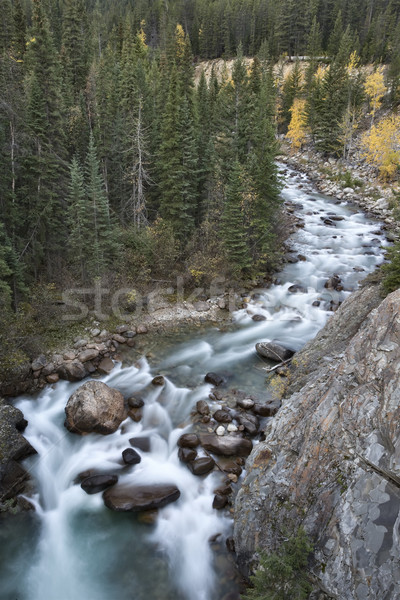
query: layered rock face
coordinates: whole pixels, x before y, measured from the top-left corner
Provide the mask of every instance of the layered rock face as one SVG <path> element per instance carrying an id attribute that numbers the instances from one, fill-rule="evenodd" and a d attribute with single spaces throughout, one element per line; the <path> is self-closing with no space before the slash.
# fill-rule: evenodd
<path id="1" fill-rule="evenodd" d="M 279 546 L 283 535 L 303 525 L 315 545 L 315 559 L 312 568 L 316 586 L 330 598 L 345 600 L 392 600 L 400 597 L 400 290 L 390 295 L 372 311 L 355 333 L 357 308 L 353 297 L 348 303 L 354 310 L 348 310 L 345 303 L 328 324 L 330 337 L 324 332 L 297 357 L 303 387 L 285 400 L 278 414 L 267 426 L 266 439 L 254 448 L 247 462 L 247 475 L 236 500 L 235 513 L 235 540 L 239 563 L 244 571 L 257 562 L 256 549 L 261 548 L 272 550 Z M 371 311 L 373 292 L 365 290 L 358 293 L 358 311 Z M 352 335 L 343 353 L 341 346 L 345 342 L 346 318 Z M 311 374 L 306 377 L 307 363 L 312 357 Z M 312 370 L 319 355 L 318 370 Z M 296 370 L 292 386 L 296 389 Z"/>

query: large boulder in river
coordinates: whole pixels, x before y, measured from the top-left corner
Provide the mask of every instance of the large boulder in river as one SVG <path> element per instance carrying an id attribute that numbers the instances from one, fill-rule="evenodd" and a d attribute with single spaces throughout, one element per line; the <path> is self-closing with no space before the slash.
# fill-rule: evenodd
<path id="1" fill-rule="evenodd" d="M 269 342 L 261 342 L 256 344 L 256 350 L 258 354 L 262 357 L 273 361 L 280 362 L 287 360 L 293 356 L 295 352 L 279 343 L 273 341 Z"/>
<path id="2" fill-rule="evenodd" d="M 68 430 L 74 433 L 82 434 L 94 432 L 105 435 L 115 432 L 118 428 L 121 422 L 126 418 L 126 414 L 123 395 L 119 391 L 109 387 L 105 383 L 98 381 L 89 381 L 81 386 L 71 395 L 65 408 L 66 418 L 65 425 Z"/>
<path id="3" fill-rule="evenodd" d="M 137 512 L 162 508 L 168 504 L 177 500 L 180 496 L 180 490 L 173 484 L 150 484 L 148 485 L 126 486 L 115 486 L 107 490 L 103 495 L 104 503 L 109 509 L 120 512 Z"/>
<path id="4" fill-rule="evenodd" d="M 364 289 L 344 302 L 318 337 L 299 353 L 299 365 L 291 376 L 296 384 L 294 393 L 283 399 L 282 407 L 275 418 L 266 425 L 264 441 L 256 445 L 246 464 L 246 477 L 236 499 L 235 510 L 235 545 L 239 563 L 244 571 L 257 564 L 260 550 L 271 552 L 279 548 L 289 524 L 292 532 L 303 526 L 314 545 L 314 556 L 311 565 L 312 579 L 318 590 L 312 597 L 353 600 L 400 599 L 399 565 L 400 561 L 399 529 L 400 517 L 400 320 L 399 316 L 400 290 L 390 295 L 374 310 L 374 291 Z M 302 363 L 307 357 L 314 359 L 303 367 L 312 372 L 302 376 Z M 300 370 L 302 387 L 298 389 L 298 374 Z"/>
<path id="5" fill-rule="evenodd" d="M 200 442 L 204 449 L 217 455 L 228 456 L 236 456 L 247 457 L 250 453 L 252 449 L 252 442 L 248 439 L 232 435 L 220 436 L 213 434 L 204 434 L 200 436 Z"/>

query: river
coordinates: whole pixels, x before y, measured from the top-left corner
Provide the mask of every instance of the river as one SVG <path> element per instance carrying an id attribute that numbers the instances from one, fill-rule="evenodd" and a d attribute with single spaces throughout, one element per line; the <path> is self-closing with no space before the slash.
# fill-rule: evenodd
<path id="1" fill-rule="evenodd" d="M 140 424 L 127 419 L 115 434 L 104 436 L 93 434 L 83 437 L 70 434 L 64 427 L 64 408 L 69 396 L 81 383 L 60 382 L 53 388 L 48 386 L 37 398 L 19 397 L 14 404 L 22 410 L 29 424 L 24 434 L 39 453 L 25 462 L 38 485 L 31 500 L 37 510 L 0 520 L 0 597 L 4 600 L 217 600 L 238 598 L 232 574 L 232 558 L 225 548 L 225 539 L 232 533 L 231 511 L 217 511 L 212 508 L 214 490 L 222 479 L 219 470 L 206 477 L 196 477 L 178 460 L 176 442 L 182 432 L 190 430 L 190 414 L 198 399 L 208 399 L 212 386 L 203 382 L 207 371 L 222 373 L 230 386 L 267 398 L 264 365 L 254 350 L 255 342 L 275 339 L 296 350 L 313 337 L 331 315 L 331 303 L 342 301 L 383 259 L 382 247 L 387 244 L 379 223 L 349 206 L 317 193 L 305 175 L 287 169 L 288 177 L 282 194 L 286 202 L 295 203 L 295 212 L 305 223 L 290 239 L 294 254 L 307 258 L 286 265 L 271 288 L 253 291 L 246 307 L 234 313 L 234 323 L 228 331 L 209 326 L 160 339 L 151 365 L 144 357 L 136 365 L 118 366 L 102 380 L 127 396 L 140 395 L 145 401 L 144 416 Z M 160 510 L 156 523 L 146 523 L 129 513 L 115 513 L 104 507 L 101 494 L 87 495 L 75 481 L 79 473 L 88 470 L 118 472 L 121 482 L 148 483 L 175 483 L 181 491 L 180 500 Z M 123 467 L 121 452 L 129 446 L 129 439 L 137 435 L 149 437 L 152 451 L 141 453 L 142 461 L 133 468 Z M 334 272 L 341 277 L 343 291 L 327 290 L 324 285 Z M 168 378 L 165 387 L 150 386 L 151 379 L 160 372 Z M 303 286 L 299 294 L 288 289 L 295 284 Z M 266 320 L 254 321 L 253 315 L 261 315 Z"/>

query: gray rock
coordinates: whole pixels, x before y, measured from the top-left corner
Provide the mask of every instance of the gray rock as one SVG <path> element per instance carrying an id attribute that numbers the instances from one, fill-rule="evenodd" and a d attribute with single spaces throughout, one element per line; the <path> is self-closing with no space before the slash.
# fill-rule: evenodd
<path id="1" fill-rule="evenodd" d="M 250 454 L 252 447 L 252 442 L 248 439 L 237 436 L 226 435 L 221 437 L 214 434 L 204 434 L 200 436 L 200 442 L 204 449 L 217 455 L 228 456 L 240 456 L 245 457 Z"/>
<path id="2" fill-rule="evenodd" d="M 129 407 L 136 409 L 143 407 L 145 403 L 144 403 L 143 399 L 134 397 L 130 397 L 132 398 L 129 398 L 127 402 L 128 402 Z"/>
<path id="3" fill-rule="evenodd" d="M 231 423 L 233 419 L 232 420 L 232 415 L 226 410 L 217 410 L 213 415 L 213 417 L 217 422 L 222 423 Z"/>
<path id="4" fill-rule="evenodd" d="M 248 434 L 253 436 L 257 434 L 259 429 L 259 421 L 256 415 L 249 413 L 238 415 L 237 419 L 240 424 Z"/>
<path id="5" fill-rule="evenodd" d="M 88 341 L 87 339 L 81 338 L 82 339 L 78 339 L 74 345 L 74 348 L 78 349 L 82 347 L 87 345 Z"/>
<path id="6" fill-rule="evenodd" d="M 126 448 L 122 453 L 122 457 L 125 464 L 134 465 L 139 464 L 141 461 L 141 457 L 138 452 L 137 452 L 132 448 Z"/>
<path id="7" fill-rule="evenodd" d="M 250 398 L 239 398 L 237 401 L 237 406 L 244 409 L 244 410 L 248 410 L 252 408 L 254 406 L 255 402 Z"/>
<path id="8" fill-rule="evenodd" d="M 295 352 L 279 343 L 271 341 L 273 342 L 261 342 L 256 344 L 256 351 L 261 357 L 266 358 L 273 361 L 280 362 L 287 360 L 293 356 Z"/>
<path id="9" fill-rule="evenodd" d="M 77 360 L 72 360 L 74 361 L 64 363 L 59 366 L 57 370 L 57 373 L 61 379 L 64 379 L 72 382 L 79 381 L 85 378 L 87 374 L 87 372 L 84 366 L 81 362 Z"/>
<path id="10" fill-rule="evenodd" d="M 47 364 L 47 360 L 45 356 L 43 355 L 41 355 L 33 361 L 31 367 L 33 371 L 39 370 L 46 366 Z"/>
<path id="11" fill-rule="evenodd" d="M 200 441 L 197 435 L 193 433 L 188 433 L 180 436 L 177 442 L 177 446 L 183 448 L 194 448 L 198 446 L 200 442 Z"/>
<path id="12" fill-rule="evenodd" d="M 218 386 L 224 383 L 224 378 L 218 374 L 213 372 L 208 372 L 205 377 L 205 382 L 210 383 L 215 386 Z"/>
<path id="13" fill-rule="evenodd" d="M 210 457 L 201 457 L 187 463 L 188 467 L 193 474 L 199 476 L 206 474 L 213 470 L 215 465 L 215 461 Z"/>
<path id="14" fill-rule="evenodd" d="M 142 325 L 137 326 L 136 330 L 137 334 L 144 334 L 148 333 L 148 329 L 146 325 L 142 324 Z"/>
<path id="15" fill-rule="evenodd" d="M 188 463 L 195 460 L 197 457 L 197 451 L 192 448 L 184 448 L 180 447 L 178 451 L 178 457 L 181 462 Z"/>
<path id="16" fill-rule="evenodd" d="M 196 404 L 196 409 L 198 413 L 204 416 L 209 414 L 210 413 L 210 409 L 208 403 L 204 400 L 198 400 Z"/>
<path id="17" fill-rule="evenodd" d="M 97 367 L 98 372 L 102 374 L 109 374 L 113 369 L 115 365 L 112 359 L 108 357 L 106 357 L 101 360 Z"/>
<path id="18" fill-rule="evenodd" d="M 212 506 L 213 508 L 219 510 L 224 508 L 227 504 L 228 503 L 228 499 L 227 495 L 217 493 L 214 497 L 213 503 Z"/>
<path id="19" fill-rule="evenodd" d="M 155 485 L 121 486 L 115 486 L 104 492 L 103 497 L 105 505 L 112 510 L 120 512 L 138 512 L 148 510 L 159 509 L 179 499 L 180 493 L 179 489 L 173 484 L 153 484 Z"/>
<path id="20" fill-rule="evenodd" d="M 115 333 L 121 335 L 125 333 L 130 329 L 129 325 L 125 324 L 124 324 L 117 326 L 115 329 Z"/>
<path id="21" fill-rule="evenodd" d="M 65 425 L 70 432 L 82 434 L 93 432 L 105 435 L 116 431 L 121 423 L 126 417 L 123 395 L 119 391 L 109 387 L 101 381 L 89 381 L 81 386 L 71 395 L 65 408 L 66 416 L 66 420 Z"/>
<path id="22" fill-rule="evenodd" d="M 81 488 L 88 494 L 93 494 L 101 492 L 116 484 L 118 481 L 118 475 L 99 474 L 85 478 L 81 484 Z"/>
<path id="23" fill-rule="evenodd" d="M 82 363 L 88 362 L 93 360 L 99 356 L 99 352 L 98 350 L 93 348 L 94 349 L 88 349 L 84 350 L 78 354 L 77 359 Z"/>
<path id="24" fill-rule="evenodd" d="M 253 408 L 253 412 L 257 415 L 264 417 L 271 417 L 275 415 L 278 411 L 281 405 L 280 401 L 272 401 L 265 404 L 256 403 Z"/>

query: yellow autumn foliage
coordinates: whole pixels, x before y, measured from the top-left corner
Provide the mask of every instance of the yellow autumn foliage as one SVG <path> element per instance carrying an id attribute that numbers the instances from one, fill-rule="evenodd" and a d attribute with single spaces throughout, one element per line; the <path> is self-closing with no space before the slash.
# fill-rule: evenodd
<path id="1" fill-rule="evenodd" d="M 290 109 L 291 115 L 291 119 L 286 136 L 290 141 L 291 146 L 293 150 L 300 149 L 305 141 L 308 133 L 305 109 L 306 102 L 305 99 L 295 98 L 292 106 Z"/>
<path id="2" fill-rule="evenodd" d="M 364 89 L 370 103 L 372 119 L 373 120 L 376 112 L 382 104 L 382 100 L 387 90 L 384 81 L 383 67 L 380 67 L 365 79 Z"/>
<path id="3" fill-rule="evenodd" d="M 175 56 L 177 60 L 178 61 L 182 59 L 184 55 L 185 49 L 185 34 L 182 25 L 178 23 L 176 26 L 175 33 Z"/>
<path id="4" fill-rule="evenodd" d="M 367 162 L 378 168 L 381 177 L 385 180 L 393 179 L 397 172 L 400 166 L 400 115 L 392 114 L 382 119 L 367 132 L 362 136 L 363 155 Z"/>

